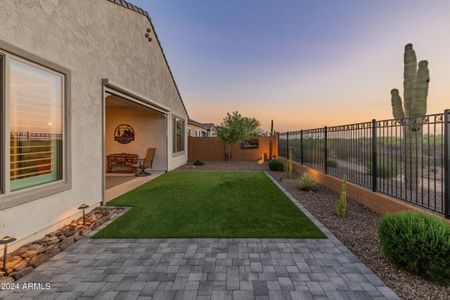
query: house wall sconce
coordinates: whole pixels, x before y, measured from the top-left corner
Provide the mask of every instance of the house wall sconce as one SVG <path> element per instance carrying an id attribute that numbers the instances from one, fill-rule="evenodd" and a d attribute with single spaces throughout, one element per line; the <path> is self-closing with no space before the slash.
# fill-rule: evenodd
<path id="1" fill-rule="evenodd" d="M 7 247 L 8 243 L 10 243 L 16 241 L 16 239 L 12 237 L 8 236 L 4 236 L 0 241 L 0 245 L 4 245 L 3 262 L 2 267 L 2 271 L 6 273 L 4 274 L 7 274 L 6 262 L 7 258 Z"/>
<path id="2" fill-rule="evenodd" d="M 79 206 L 78 209 L 81 209 L 83 214 L 83 226 L 87 225 L 86 224 L 85 213 L 85 209 L 89 207 L 89 205 L 85 204 L 83 204 Z"/>

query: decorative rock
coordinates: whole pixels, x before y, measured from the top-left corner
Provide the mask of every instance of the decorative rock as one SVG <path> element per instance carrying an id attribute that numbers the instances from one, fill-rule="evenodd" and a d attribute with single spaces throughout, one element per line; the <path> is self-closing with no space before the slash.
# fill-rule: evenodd
<path id="1" fill-rule="evenodd" d="M 49 256 L 50 257 L 51 257 L 59 253 L 60 252 L 59 248 L 54 245 L 51 245 L 44 253 L 44 254 Z"/>
<path id="2" fill-rule="evenodd" d="M 76 229 L 72 229 L 72 228 L 68 230 L 65 232 L 65 235 L 66 237 L 74 235 L 76 233 Z"/>
<path id="3" fill-rule="evenodd" d="M 32 245 L 28 247 L 30 251 L 31 250 L 35 250 L 39 253 L 43 252 L 45 249 L 42 245 L 33 243 Z"/>
<path id="4" fill-rule="evenodd" d="M 23 259 L 19 256 L 15 256 L 13 257 L 8 260 L 7 261 L 7 267 L 9 268 L 13 268 L 17 265 L 21 263 Z"/>
<path id="5" fill-rule="evenodd" d="M 21 270 L 10 274 L 10 276 L 16 279 L 17 280 L 21 278 L 25 275 L 33 270 L 34 269 L 30 266 L 27 267 Z"/>
<path id="6" fill-rule="evenodd" d="M 74 237 L 71 237 L 64 239 L 60 245 L 60 249 L 63 250 L 65 249 L 74 243 Z"/>
<path id="7" fill-rule="evenodd" d="M 40 265 L 44 262 L 48 260 L 50 257 L 49 255 L 42 253 L 38 255 L 33 259 L 33 260 L 31 264 L 34 267 L 36 267 Z"/>
<path id="8" fill-rule="evenodd" d="M 38 254 L 38 251 L 33 249 L 29 250 L 21 254 L 22 259 L 23 258 L 27 258 L 34 257 Z"/>
<path id="9" fill-rule="evenodd" d="M 54 236 L 46 236 L 43 240 L 44 243 L 53 244 L 53 243 L 57 243 L 59 240 L 59 238 L 58 237 L 53 235 Z"/>
<path id="10" fill-rule="evenodd" d="M 24 268 L 28 265 L 28 262 L 26 260 L 22 260 L 21 262 L 15 265 L 14 265 L 13 269 L 15 270 L 13 271 L 18 271 L 23 269 Z"/>
<path id="11" fill-rule="evenodd" d="M 21 247 L 14 252 L 20 253 L 24 253 L 28 251 L 29 250 L 29 246 L 23 246 Z"/>
<path id="12" fill-rule="evenodd" d="M 77 241 L 82 237 L 79 232 L 76 232 L 73 236 L 74 240 Z"/>

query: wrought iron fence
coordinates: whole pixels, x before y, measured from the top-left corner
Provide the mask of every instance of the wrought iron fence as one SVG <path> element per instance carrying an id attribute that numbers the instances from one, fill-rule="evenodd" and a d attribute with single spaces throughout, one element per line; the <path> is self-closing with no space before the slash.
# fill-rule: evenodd
<path id="1" fill-rule="evenodd" d="M 341 178 L 345 176 L 351 182 L 395 197 L 450 217 L 450 172 L 449 168 L 450 146 L 450 109 L 443 113 L 428 115 L 422 118 L 407 118 L 400 120 L 391 119 L 379 121 L 375 120 L 368 122 L 279 133 L 279 155 L 286 158 L 290 156 L 293 161 Z"/>

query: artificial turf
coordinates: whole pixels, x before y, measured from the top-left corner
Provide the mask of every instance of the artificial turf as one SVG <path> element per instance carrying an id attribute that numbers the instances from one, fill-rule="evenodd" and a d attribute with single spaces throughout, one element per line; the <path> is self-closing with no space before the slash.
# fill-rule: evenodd
<path id="1" fill-rule="evenodd" d="M 184 238 L 193 237 L 262 238 L 324 238 L 325 236 L 282 192 L 263 172 L 172 172 L 161 176 L 109 202 L 108 205 L 117 206 L 132 206 L 132 209 L 95 235 L 94 238 Z"/>

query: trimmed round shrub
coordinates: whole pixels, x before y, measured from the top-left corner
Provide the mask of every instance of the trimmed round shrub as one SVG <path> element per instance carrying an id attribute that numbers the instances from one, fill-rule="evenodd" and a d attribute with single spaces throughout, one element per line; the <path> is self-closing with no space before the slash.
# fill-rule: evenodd
<path id="1" fill-rule="evenodd" d="M 272 159 L 269 163 L 268 165 L 270 170 L 275 171 L 284 171 L 284 165 L 282 160 L 276 159 Z"/>
<path id="2" fill-rule="evenodd" d="M 315 180 L 311 175 L 307 173 L 303 173 L 298 182 L 298 188 L 303 191 L 316 191 L 318 187 L 317 188 L 317 184 Z"/>
<path id="3" fill-rule="evenodd" d="M 448 286 L 450 282 L 450 224 L 440 220 L 433 216 L 407 211 L 394 214 L 386 214 L 381 220 L 379 226 L 379 236 L 381 244 L 385 257 L 392 263 L 412 273 Z"/>
<path id="4" fill-rule="evenodd" d="M 196 160 L 193 164 L 193 165 L 198 166 L 203 166 L 204 164 L 205 163 L 199 160 Z"/>

